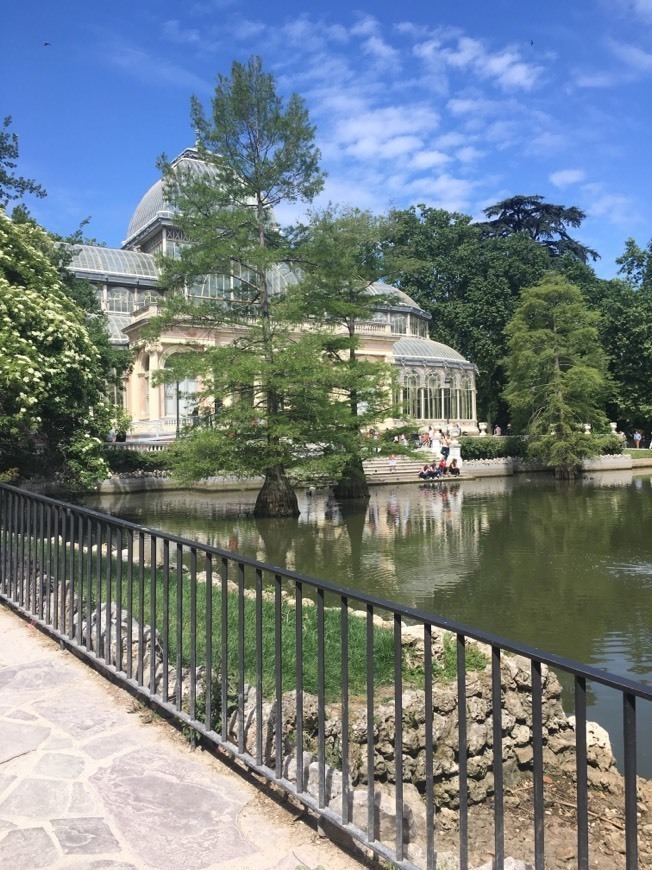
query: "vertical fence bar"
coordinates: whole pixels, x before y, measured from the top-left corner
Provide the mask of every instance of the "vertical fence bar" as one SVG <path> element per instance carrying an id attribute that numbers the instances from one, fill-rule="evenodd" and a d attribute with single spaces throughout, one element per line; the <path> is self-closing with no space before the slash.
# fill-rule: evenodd
<path id="1" fill-rule="evenodd" d="M 205 660 L 204 664 L 205 670 L 205 706 L 204 710 L 205 724 L 208 731 L 214 731 L 214 724 L 212 720 L 212 700 L 213 656 L 213 576 L 212 557 L 211 553 L 205 553 L 205 571 L 206 575 L 205 588 L 205 604 L 206 610 L 205 621 Z"/>
<path id="2" fill-rule="evenodd" d="M 76 570 L 78 557 L 78 550 L 75 531 L 76 527 L 76 514 L 71 510 L 69 528 L 70 533 L 69 550 L 69 610 L 68 633 L 70 638 L 73 638 L 75 634 L 75 622 L 74 620 L 76 609 L 79 605 L 78 600 L 76 600 L 75 589 Z"/>
<path id="3" fill-rule="evenodd" d="M 504 862 L 504 793 L 502 747 L 502 690 L 501 667 L 501 649 L 497 646 L 492 646 L 492 705 L 493 739 L 494 797 L 495 860 L 498 867 L 502 867 Z"/>
<path id="4" fill-rule="evenodd" d="M 112 615 L 112 560 L 113 528 L 111 524 L 107 522 L 106 532 L 105 584 L 104 625 L 105 638 L 104 651 L 104 660 L 107 665 L 111 664 L 112 657 L 111 652 L 112 630 L 111 631 Z"/>
<path id="5" fill-rule="evenodd" d="M 423 627 L 424 631 L 424 676 L 425 732 L 426 810 L 426 870 L 435 870 L 435 823 L 434 780 L 433 723 L 432 657 L 432 626 L 426 622 Z"/>
<path id="6" fill-rule="evenodd" d="M 60 619 L 59 630 L 65 635 L 67 630 L 66 621 L 66 607 L 69 589 L 68 588 L 69 538 L 68 532 L 69 526 L 68 520 L 70 513 L 69 509 L 63 508 L 61 514 L 62 561 L 60 579 L 61 583 L 60 598 Z"/>
<path id="7" fill-rule="evenodd" d="M 85 545 L 86 551 L 85 555 L 86 577 L 86 600 L 85 615 L 86 623 L 85 646 L 86 651 L 90 653 L 92 646 L 92 618 L 93 588 L 92 577 L 93 579 L 92 564 L 93 521 L 89 516 L 85 525 Z"/>
<path id="8" fill-rule="evenodd" d="M 534 825 L 535 870 L 544 870 L 545 864 L 545 849 L 543 761 L 543 720 L 542 697 L 542 678 L 541 663 L 532 659 L 531 664 L 532 705 L 532 737 L 533 759 L 533 803 Z"/>
<path id="9" fill-rule="evenodd" d="M 134 567 L 134 533 L 132 529 L 128 530 L 127 545 L 127 620 L 126 672 L 129 679 L 133 679 L 133 616 L 134 608 L 133 589 Z"/>
<path id="10" fill-rule="evenodd" d="M 175 701 L 177 709 L 180 710 L 182 705 L 183 683 L 182 677 L 183 651 L 183 576 L 182 572 L 183 566 L 183 549 L 181 544 L 177 544 L 176 551 L 176 628 L 175 632 L 176 652 L 176 674 Z"/>
<path id="11" fill-rule="evenodd" d="M 229 563 L 227 557 L 222 557 L 221 570 L 221 732 L 222 740 L 226 742 L 228 734 L 228 715 L 229 705 L 228 700 L 229 686 L 228 631 L 228 569 Z"/>
<path id="12" fill-rule="evenodd" d="M 145 641 L 144 637 L 145 619 L 145 535 L 143 531 L 138 531 L 138 615 L 137 619 L 138 631 L 137 656 L 137 685 L 142 688 L 144 681 L 144 651 Z"/>
<path id="13" fill-rule="evenodd" d="M 10 496 L 9 492 L 0 488 L 0 519 L 1 523 L 0 528 L 0 592 L 3 596 L 7 594 L 7 526 L 8 516 L 7 509 Z"/>
<path id="14" fill-rule="evenodd" d="M 46 589 L 46 531 L 45 527 L 46 521 L 46 513 L 47 509 L 45 504 L 41 502 L 39 506 L 39 574 L 38 607 L 37 614 L 39 619 L 43 621 L 44 613 L 44 597 Z"/>
<path id="15" fill-rule="evenodd" d="M 366 714 L 367 748 L 367 835 L 369 842 L 374 842 L 376 838 L 375 823 L 375 804 L 374 800 L 375 790 L 374 786 L 375 760 L 374 733 L 374 629 L 373 619 L 374 613 L 373 605 L 367 603 L 366 610 L 366 665 L 367 673 L 366 677 L 367 705 Z"/>
<path id="16" fill-rule="evenodd" d="M 59 627 L 59 592 L 60 570 L 61 510 L 57 504 L 53 509 L 54 517 L 54 530 L 53 579 L 52 620 L 53 627 L 57 631 Z"/>
<path id="17" fill-rule="evenodd" d="M 317 590 L 316 606 L 317 610 L 317 691 L 318 721 L 318 804 L 319 808 L 324 808 L 326 801 L 325 763 L 325 636 L 324 613 L 324 591 L 320 586 Z"/>
<path id="18" fill-rule="evenodd" d="M 80 513 L 77 518 L 77 532 L 76 536 L 77 544 L 77 559 L 78 589 L 77 614 L 76 639 L 78 643 L 82 644 L 82 630 L 84 611 L 84 515 Z"/>
<path id="19" fill-rule="evenodd" d="M 197 550 L 193 546 L 190 551 L 190 644 L 189 657 L 190 679 L 189 712 L 192 719 L 196 720 L 196 693 L 197 687 L 196 683 L 197 657 Z"/>
<path id="20" fill-rule="evenodd" d="M 403 684 L 402 661 L 402 621 L 400 613 L 394 613 L 393 619 L 394 625 L 394 689 L 395 711 L 395 800 L 396 823 L 395 840 L 395 849 L 397 860 L 402 862 L 404 858 L 403 804 Z"/>
<path id="21" fill-rule="evenodd" d="M 19 542 L 18 542 L 20 557 L 18 577 L 19 579 L 19 595 L 18 599 L 20 607 L 24 607 L 25 595 L 25 548 L 27 513 L 27 506 L 25 496 L 21 496 L 20 505 L 20 527 Z"/>
<path id="22" fill-rule="evenodd" d="M 32 566 L 33 559 L 31 542 L 32 538 L 32 531 L 31 527 L 32 521 L 32 510 L 33 504 L 32 499 L 28 497 L 25 503 L 25 527 L 23 537 L 23 551 L 26 552 L 26 559 L 24 558 L 23 574 L 25 590 L 24 591 L 24 608 L 29 611 L 31 606 L 31 588 Z"/>
<path id="23" fill-rule="evenodd" d="M 163 574 L 162 629 L 162 653 L 163 663 L 162 686 L 161 694 L 164 701 L 169 702 L 169 649 L 170 615 L 170 581 L 169 574 L 170 570 L 169 553 L 169 542 L 166 538 L 163 543 L 163 559 L 162 570 Z"/>
<path id="24" fill-rule="evenodd" d="M 238 714 L 238 748 L 240 753 L 244 752 L 245 748 L 244 689 L 245 683 L 245 640 L 244 636 L 245 628 L 245 565 L 239 561 L 238 566 Z"/>
<path id="25" fill-rule="evenodd" d="M 283 774 L 283 747 L 282 743 L 283 729 L 283 676 L 282 671 L 283 661 L 282 652 L 283 630 L 282 607 L 282 579 L 279 574 L 275 574 L 274 581 L 274 609 L 275 615 L 274 619 L 275 645 L 274 657 L 275 669 L 275 701 L 276 705 L 275 730 L 275 773 L 278 780 Z"/>
<path id="26" fill-rule="evenodd" d="M 157 693 L 156 680 L 157 652 L 156 646 L 157 628 L 157 537 L 153 533 L 150 537 L 150 614 L 149 618 L 150 626 L 150 657 L 149 690 L 152 695 Z"/>
<path id="27" fill-rule="evenodd" d="M 18 519 L 19 499 L 15 493 L 13 497 L 12 514 L 12 546 L 11 569 L 11 581 L 10 585 L 11 591 L 11 596 L 14 601 L 18 601 L 18 576 L 19 554 L 19 542 Z"/>
<path id="28" fill-rule="evenodd" d="M 116 668 L 118 672 L 123 672 L 123 635 L 122 631 L 123 591 L 123 529 L 117 526 L 116 530 L 116 637 Z"/>
<path id="29" fill-rule="evenodd" d="M 623 723 L 624 757 L 625 799 L 625 834 L 626 856 L 626 870 L 636 870 L 638 866 L 638 852 L 637 787 L 636 783 L 637 763 L 636 701 L 636 697 L 629 693 L 623 693 Z"/>
<path id="30" fill-rule="evenodd" d="M 342 723 L 341 738 L 342 770 L 342 822 L 348 825 L 351 821 L 350 774 L 349 751 L 349 606 L 347 595 L 341 595 L 341 670 L 342 676 L 341 699 L 341 719 Z"/>
<path id="31" fill-rule="evenodd" d="M 95 586 L 95 611 L 94 615 L 95 621 L 95 643 L 93 649 L 96 656 L 100 656 L 101 620 L 102 580 L 102 524 L 97 520 L 95 521 L 96 557 Z"/>
<path id="32" fill-rule="evenodd" d="M 255 574 L 255 615 L 256 637 L 256 709 L 255 713 L 256 719 L 256 760 L 259 765 L 263 763 L 263 729 L 262 725 L 263 681 L 263 610 L 262 605 L 263 583 L 263 571 L 257 567 Z"/>
<path id="33" fill-rule="evenodd" d="M 304 791 L 303 744 L 303 587 L 301 581 L 295 581 L 295 613 L 296 617 L 295 634 L 296 658 L 296 697 L 297 709 L 296 713 L 297 729 L 296 764 L 296 771 L 297 791 L 300 793 Z"/>
<path id="34" fill-rule="evenodd" d="M 456 660 L 458 703 L 458 736 L 460 809 L 459 814 L 459 842 L 460 870 L 468 870 L 468 750 L 466 704 L 466 640 L 464 634 L 457 634 L 456 641 Z"/>
<path id="35" fill-rule="evenodd" d="M 587 742 L 586 719 L 586 679 L 576 674 L 575 681 L 576 763 L 577 785 L 577 824 L 578 866 L 579 870 L 589 870 L 588 841 L 588 797 L 587 774 Z"/>

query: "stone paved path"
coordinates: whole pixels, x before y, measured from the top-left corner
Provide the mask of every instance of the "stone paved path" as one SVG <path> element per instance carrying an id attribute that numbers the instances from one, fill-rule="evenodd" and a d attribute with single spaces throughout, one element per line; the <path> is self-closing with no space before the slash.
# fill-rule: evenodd
<path id="1" fill-rule="evenodd" d="M 342 870 L 364 866 L 296 818 L 299 812 L 276 802 L 206 752 L 192 752 L 174 728 L 158 720 L 147 722 L 142 709 L 128 694 L 115 687 L 0 604 L 0 867 L 22 870 L 70 868 L 97 870 L 222 868 L 226 870 L 302 870 L 306 869 Z"/>

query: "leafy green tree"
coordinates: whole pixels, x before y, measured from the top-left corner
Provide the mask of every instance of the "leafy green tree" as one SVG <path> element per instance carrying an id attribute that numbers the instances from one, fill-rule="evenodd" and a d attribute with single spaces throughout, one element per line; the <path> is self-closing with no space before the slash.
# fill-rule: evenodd
<path id="1" fill-rule="evenodd" d="M 606 418 L 603 409 L 606 392 L 606 357 L 600 345 L 598 329 L 599 315 L 589 310 L 579 289 L 557 273 L 549 272 L 538 284 L 523 291 L 520 303 L 507 329 L 509 355 L 507 360 L 508 376 L 506 395 L 515 424 L 523 429 L 528 438 L 528 455 L 544 459 L 560 477 L 576 477 L 582 459 L 600 452 L 598 442 L 583 431 L 584 424 L 590 424 L 596 432 L 606 430 Z"/>
<path id="2" fill-rule="evenodd" d="M 320 432 L 311 411 L 323 404 L 325 366 L 308 366 L 311 336 L 300 337 L 281 320 L 288 315 L 274 301 L 271 277 L 282 273 L 290 257 L 290 246 L 274 221 L 273 208 L 283 202 L 310 201 L 324 186 L 313 132 L 302 98 L 293 94 L 286 103 L 277 93 L 274 78 L 263 71 L 261 59 L 253 56 L 247 64 L 233 63 L 230 77 L 219 76 L 208 117 L 197 99 L 192 99 L 191 114 L 201 163 L 183 169 L 162 159 L 167 197 L 178 210 L 178 224 L 187 241 L 178 259 L 163 260 L 164 285 L 172 289 L 188 288 L 189 300 L 179 292 L 169 305 L 163 323 L 194 321 L 212 329 L 227 323 L 244 330 L 232 349 L 207 352 L 211 364 L 202 368 L 223 406 L 222 415 L 233 418 L 242 403 L 229 401 L 232 387 L 236 396 L 254 396 L 257 410 L 247 409 L 263 439 L 253 438 L 249 427 L 246 438 L 231 427 L 237 419 L 224 420 L 224 429 L 196 434 L 197 442 L 216 438 L 224 450 L 212 453 L 216 471 L 242 470 L 244 464 L 253 472 L 262 456 L 265 481 L 255 507 L 256 516 L 298 515 L 297 501 L 287 471 L 312 432 L 313 441 Z M 194 306 L 193 297 L 199 285 L 225 279 L 229 290 L 216 289 L 215 299 Z M 278 363 L 292 360 L 303 360 L 306 368 L 296 384 L 287 384 Z M 232 378 L 223 370 L 227 363 L 233 366 Z M 301 425 L 300 408 L 307 414 Z M 226 443 L 223 432 L 234 436 Z M 189 357 L 188 364 L 203 365 Z M 195 449 L 188 438 L 188 452 Z M 303 424 L 305 437 L 298 432 Z M 243 457 L 241 448 L 250 450 Z"/>
<path id="3" fill-rule="evenodd" d="M 380 361 L 360 357 L 357 329 L 358 322 L 371 320 L 378 304 L 391 302 L 391 292 L 379 293 L 377 282 L 384 270 L 380 244 L 382 220 L 367 212 L 353 208 L 341 209 L 330 206 L 322 211 L 313 213 L 309 223 L 295 228 L 291 239 L 302 261 L 302 275 L 291 296 L 299 306 L 299 318 L 327 328 L 323 352 L 335 368 L 339 399 L 345 401 L 350 412 L 341 433 L 332 432 L 332 440 L 349 456 L 334 492 L 338 499 L 357 499 L 370 497 L 362 460 L 375 448 L 376 443 L 366 439 L 364 433 L 390 414 L 392 369 Z"/>
<path id="4" fill-rule="evenodd" d="M 586 216 L 584 212 L 575 206 L 568 207 L 545 202 L 543 197 L 539 195 L 526 196 L 517 195 L 487 208 L 483 211 L 488 220 L 478 224 L 485 238 L 503 238 L 514 235 L 523 234 L 547 249 L 552 258 L 557 258 L 568 254 L 585 263 L 590 259 L 596 260 L 599 254 L 571 237 L 568 232 L 568 227 L 579 228 Z"/>
<path id="5" fill-rule="evenodd" d="M 45 474 L 75 486 L 91 485 L 106 474 L 107 468 L 103 458 L 103 442 L 110 425 L 110 409 L 102 399 L 104 384 L 99 355 L 86 328 L 84 313 L 68 298 L 55 263 L 57 255 L 50 237 L 30 220 L 10 220 L 0 209 L 0 375 L 0 463 L 5 470 L 16 468 L 20 475 Z"/>
<path id="6" fill-rule="evenodd" d="M 19 156 L 19 147 L 17 133 L 10 132 L 11 116 L 6 116 L 0 129 L 0 208 L 5 209 L 11 200 L 20 200 L 26 193 L 41 198 L 46 197 L 46 191 L 35 181 L 14 174 Z"/>
<path id="7" fill-rule="evenodd" d="M 504 329 L 515 311 L 521 288 L 537 282 L 551 263 L 545 249 L 524 234 L 483 239 L 481 231 L 469 216 L 419 205 L 410 209 L 390 212 L 384 248 L 389 265 L 388 276 L 432 315 L 431 338 L 452 346 L 477 366 L 478 412 L 480 419 L 507 421 L 507 409 L 501 397 L 506 382 L 503 364 L 507 349 Z"/>

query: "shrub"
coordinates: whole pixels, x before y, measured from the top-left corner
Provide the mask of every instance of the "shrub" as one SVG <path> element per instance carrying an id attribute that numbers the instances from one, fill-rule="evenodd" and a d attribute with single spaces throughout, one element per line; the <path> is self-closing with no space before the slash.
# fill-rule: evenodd
<path id="1" fill-rule="evenodd" d="M 105 457 L 111 473 L 124 474 L 140 472 L 168 471 L 171 466 L 170 457 L 167 450 L 155 451 L 140 451 L 122 448 L 112 448 L 105 449 Z"/>
<path id="2" fill-rule="evenodd" d="M 526 454 L 526 442 L 522 438 L 514 436 L 504 437 L 460 437 L 460 442 L 462 458 L 467 461 L 510 457 L 515 458 L 524 458 Z"/>

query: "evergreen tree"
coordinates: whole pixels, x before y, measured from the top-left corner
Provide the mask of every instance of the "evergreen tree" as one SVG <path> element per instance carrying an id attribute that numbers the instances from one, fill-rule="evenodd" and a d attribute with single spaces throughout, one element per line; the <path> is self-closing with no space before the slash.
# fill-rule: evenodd
<path id="1" fill-rule="evenodd" d="M 540 283 L 523 291 L 520 303 L 507 330 L 509 355 L 507 360 L 508 382 L 505 393 L 515 425 L 523 430 L 528 437 L 528 452 L 532 456 L 544 459 L 560 477 L 575 477 L 582 459 L 600 452 L 597 443 L 583 428 L 588 422 L 597 433 L 606 429 L 606 418 L 603 410 L 606 392 L 606 357 L 600 345 L 598 331 L 599 315 L 589 310 L 579 289 L 557 273 L 546 274 Z"/>
<path id="2" fill-rule="evenodd" d="M 478 416 L 492 423 L 495 418 L 507 423 L 507 412 L 502 397 L 505 382 L 504 361 L 507 350 L 504 330 L 514 313 L 521 289 L 538 281 L 551 263 L 546 250 L 523 234 L 502 238 L 483 238 L 481 231 L 469 216 L 420 205 L 409 209 L 390 212 L 384 245 L 390 279 L 418 302 L 432 316 L 430 332 L 433 339 L 452 346 L 477 366 Z"/>
<path id="3" fill-rule="evenodd" d="M 329 367 L 321 364 L 314 335 L 300 335 L 271 280 L 286 275 L 291 257 L 290 245 L 274 221 L 272 208 L 284 202 L 310 201 L 324 186 L 313 129 L 302 99 L 293 94 L 285 104 L 277 93 L 274 78 L 263 71 L 261 59 L 253 56 L 246 65 L 234 62 L 230 78 L 219 75 L 209 117 L 196 99 L 192 99 L 191 114 L 201 160 L 182 169 L 162 159 L 167 198 L 178 210 L 178 224 L 186 239 L 179 258 L 163 261 L 164 286 L 178 291 L 186 287 L 188 298 L 180 291 L 172 298 L 157 329 L 172 323 L 195 323 L 213 331 L 226 323 L 242 332 L 232 346 L 186 355 L 185 360 L 173 360 L 166 377 L 176 379 L 174 363 L 196 370 L 221 407 L 219 427 L 188 439 L 184 453 L 198 460 L 202 451 L 211 456 L 212 472 L 263 473 L 265 480 L 254 509 L 257 516 L 298 515 L 298 504 L 287 470 L 315 450 L 325 462 L 324 449 L 314 447 L 321 435 L 317 409 L 326 409 L 325 398 L 330 389 Z M 212 286 L 213 298 L 196 305 L 195 293 L 201 285 Z M 208 451 L 209 442 L 220 448 Z"/>
<path id="4" fill-rule="evenodd" d="M 339 500 L 369 498 L 369 491 L 362 460 L 376 448 L 377 442 L 368 440 L 364 433 L 390 414 L 392 368 L 378 360 L 360 357 L 357 322 L 371 320 L 378 305 L 391 303 L 392 292 L 381 293 L 376 283 L 384 271 L 380 245 L 382 220 L 355 208 L 341 209 L 331 207 L 312 214 L 309 224 L 296 227 L 291 235 L 302 262 L 302 276 L 291 296 L 299 305 L 300 317 L 332 331 L 324 339 L 324 352 L 335 369 L 339 397 L 349 408 L 349 417 L 340 433 L 332 432 L 332 439 L 349 456 L 334 491 Z"/>
<path id="5" fill-rule="evenodd" d="M 585 263 L 590 259 L 596 260 L 599 254 L 570 236 L 567 227 L 577 228 L 581 225 L 587 215 L 576 206 L 569 207 L 545 202 L 543 197 L 539 195 L 526 196 L 517 195 L 487 208 L 483 212 L 489 220 L 478 224 L 485 238 L 503 238 L 518 234 L 523 234 L 544 247 L 552 258 L 570 255 Z"/>

